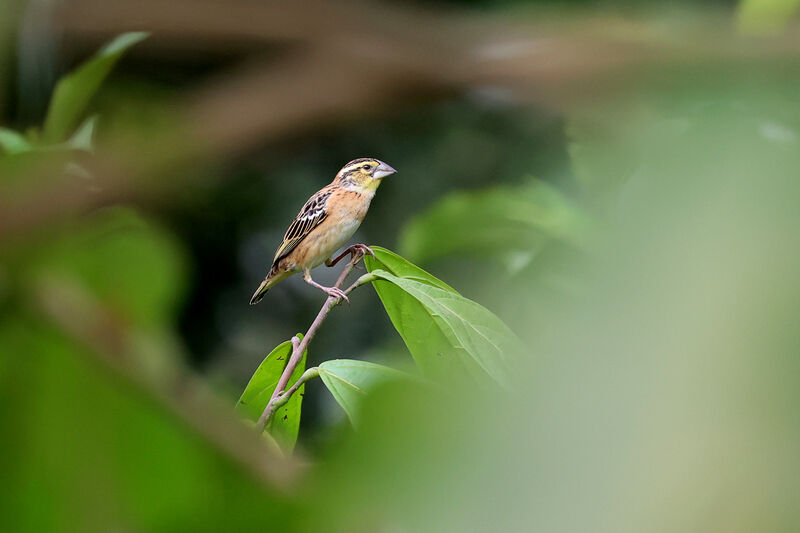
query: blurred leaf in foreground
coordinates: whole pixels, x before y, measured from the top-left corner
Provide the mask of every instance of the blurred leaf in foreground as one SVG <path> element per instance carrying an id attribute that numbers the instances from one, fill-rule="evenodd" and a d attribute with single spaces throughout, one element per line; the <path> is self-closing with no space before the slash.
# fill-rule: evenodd
<path id="1" fill-rule="evenodd" d="M 179 418 L 129 383 L 114 377 L 80 346 L 51 327 L 26 318 L 4 320 L 0 326 L 0 431 L 5 437 L 0 444 L 0 466 L 7 489 L 0 496 L 3 530 L 19 532 L 59 532 L 150 531 L 155 532 L 245 530 L 265 521 L 273 525 L 285 523 L 286 509 L 277 495 L 195 433 Z"/>
<path id="2" fill-rule="evenodd" d="M 76 281 L 121 317 L 140 326 L 158 328 L 172 323 L 181 296 L 186 285 L 186 273 L 185 260 L 174 238 L 161 228 L 127 208 L 111 208 L 96 213 L 63 229 L 35 254 L 26 274 L 31 285 L 45 280 L 57 282 L 61 279 Z"/>
<path id="3" fill-rule="evenodd" d="M 613 219 L 601 229 L 597 245 L 582 260 L 582 290 L 566 299 L 559 294 L 535 292 L 536 279 L 521 279 L 505 294 L 508 299 L 532 298 L 545 311 L 536 341 L 536 359 L 523 359 L 514 376 L 526 385 L 509 394 L 482 394 L 474 388 L 452 388 L 440 396 L 398 381 L 381 388 L 363 408 L 359 429 L 332 447 L 320 471 L 317 527 L 343 532 L 358 529 L 425 532 L 529 531 L 643 533 L 722 531 L 796 531 L 800 522 L 800 508 L 792 496 L 800 491 L 800 418 L 800 334 L 800 238 L 800 180 L 800 118 L 795 89 L 784 74 L 753 84 L 749 72 L 741 88 L 726 77 L 711 89 L 698 90 L 696 76 L 684 79 L 686 93 L 660 91 L 643 100 L 650 108 L 649 119 L 617 112 L 608 117 L 620 140 L 637 146 L 634 158 L 597 168 L 599 175 L 613 175 L 612 168 L 636 161 L 636 169 L 614 197 Z M 607 137 L 583 139 L 604 146 Z"/>

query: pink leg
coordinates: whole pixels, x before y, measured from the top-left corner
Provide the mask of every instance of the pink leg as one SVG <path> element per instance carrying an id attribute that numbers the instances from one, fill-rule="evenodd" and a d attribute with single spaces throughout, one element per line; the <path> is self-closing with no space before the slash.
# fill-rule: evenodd
<path id="1" fill-rule="evenodd" d="M 339 299 L 343 299 L 349 303 L 349 299 L 342 289 L 335 287 L 326 287 L 314 281 L 311 277 L 309 270 L 305 270 L 303 274 L 303 279 L 309 284 L 321 290 L 326 293 L 329 297 L 333 297 Z"/>
<path id="2" fill-rule="evenodd" d="M 338 256 L 334 259 L 329 259 L 325 261 L 325 265 L 329 267 L 335 266 L 343 257 L 349 254 L 351 256 L 351 260 L 357 260 L 369 253 L 374 259 L 375 255 L 371 248 L 363 244 L 355 244 L 346 249 Z"/>

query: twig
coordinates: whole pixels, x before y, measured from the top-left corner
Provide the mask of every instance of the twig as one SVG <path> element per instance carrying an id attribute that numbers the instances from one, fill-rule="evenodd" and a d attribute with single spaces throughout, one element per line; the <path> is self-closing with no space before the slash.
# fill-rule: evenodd
<path id="1" fill-rule="evenodd" d="M 303 374 L 286 392 L 279 395 L 273 400 L 268 403 L 265 413 L 266 413 L 266 423 L 267 425 L 272 418 L 274 412 L 282 406 L 285 405 L 297 390 L 308 381 L 319 376 L 319 371 L 318 367 L 313 367 L 306 370 Z"/>
<path id="2" fill-rule="evenodd" d="M 361 276 L 350 286 L 344 291 L 345 295 L 349 295 L 353 290 L 367 283 L 374 281 L 379 278 L 372 273 L 366 273 Z"/>
<path id="3" fill-rule="evenodd" d="M 295 390 L 290 389 L 284 393 L 291 376 L 302 358 L 303 353 L 327 316 L 330 310 L 338 304 L 341 299 L 333 296 L 329 296 L 301 341 L 297 342 L 295 336 L 292 340 L 293 350 L 289 360 L 267 405 L 259 418 L 256 426 L 260 432 L 263 432 L 278 406 L 274 404 L 281 402 L 286 403 Z M 334 286 L 339 289 L 351 271 L 363 256 L 359 255 L 354 255 L 344 268 Z M 346 295 L 358 286 L 362 277 L 346 290 Z"/>

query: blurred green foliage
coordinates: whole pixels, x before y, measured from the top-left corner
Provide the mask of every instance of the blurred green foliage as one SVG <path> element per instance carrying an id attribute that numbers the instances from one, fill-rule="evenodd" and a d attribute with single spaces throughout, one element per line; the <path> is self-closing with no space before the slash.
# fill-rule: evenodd
<path id="1" fill-rule="evenodd" d="M 513 256 L 520 253 L 535 253 L 550 240 L 557 239 L 579 246 L 590 224 L 585 215 L 562 193 L 547 183 L 532 179 L 527 184 L 517 187 L 498 187 L 482 191 L 456 192 L 449 194 L 411 221 L 403 231 L 400 242 L 402 252 L 417 261 L 426 261 L 454 254 L 470 254 L 488 258 Z M 437 228 L 434 233 L 429 228 Z"/>
<path id="2" fill-rule="evenodd" d="M 556 120 L 519 104 L 490 108 L 466 99 L 336 128 L 206 172 L 230 172 L 227 183 L 188 181 L 184 191 L 154 203 L 118 200 L 3 244 L 0 260 L 0 467 L 7 485 L 0 502 L 3 531 L 533 531 L 794 531 L 800 522 L 797 479 L 800 293 L 800 182 L 800 107 L 796 98 L 797 62 L 777 57 L 767 62 L 708 60 L 699 65 L 648 64 L 643 75 L 619 79 L 617 89 L 580 106 L 563 105 Z M 422 269 L 382 247 L 366 262 L 378 297 L 362 287 L 326 321 L 303 366 L 318 366 L 321 379 L 281 408 L 282 446 L 310 459 L 301 473 L 238 420 L 258 418 L 291 346 L 283 342 L 258 366 L 264 351 L 306 324 L 322 302 L 298 281 L 273 292 L 265 309 L 252 312 L 245 304 L 265 258 L 298 205 L 345 160 L 369 150 L 401 171 L 381 188 L 361 235 L 367 242 L 393 243 Z M 73 111 L 60 117 L 49 145 L 7 128 L 0 132 L 0 180 L 23 184 L 42 161 L 79 164 L 95 134 L 96 119 L 78 126 L 86 112 L 113 112 L 114 99 L 88 108 L 91 82 Z M 413 359 L 427 382 L 399 372 L 403 359 Z M 206 383 L 226 397 L 220 418 Z M 353 424 L 344 421 L 321 385 L 325 384 Z M 341 354 L 357 359 L 369 351 L 381 363 L 336 359 Z M 71 137 L 78 150 L 51 150 Z M 237 404 L 234 400 L 255 367 L 256 373 Z M 87 180 L 69 172 L 57 179 Z"/>
<path id="3" fill-rule="evenodd" d="M 744 0 L 740 3 L 737 15 L 739 26 L 743 32 L 758 35 L 767 35 L 779 33 L 785 29 L 800 6 L 800 2 L 796 0 Z"/>
<path id="4" fill-rule="evenodd" d="M 231 527 L 239 529 L 260 520 L 275 520 L 288 511 L 280 506 L 277 494 L 267 492 L 261 484 L 185 426 L 182 420 L 93 362 L 92 357 L 76 341 L 32 316 L 3 318 L 0 334 L 2 354 L 0 423 L 4 440 L 1 463 L 8 489 L 0 499 L 4 531 L 102 531 L 120 527 L 162 531 L 217 531 Z"/>
<path id="5" fill-rule="evenodd" d="M 72 129 L 86 109 L 91 99 L 97 91 L 116 63 L 129 48 L 145 39 L 148 34 L 143 32 L 133 32 L 120 35 L 101 49 L 94 58 L 82 64 L 79 69 L 60 79 L 54 90 L 49 109 L 46 117 L 42 134 L 44 141 L 52 143 L 62 141 Z"/>
<path id="6" fill-rule="evenodd" d="M 65 228 L 59 234 L 49 239 L 46 246 L 39 246 L 29 257 L 26 272 L 27 286 L 35 288 L 37 283 L 47 282 L 54 285 L 61 280 L 80 285 L 88 294 L 107 305 L 112 312 L 127 323 L 148 329 L 160 328 L 173 323 L 185 285 L 186 270 L 185 259 L 178 244 L 166 231 L 127 208 L 109 208 Z"/>
<path id="7" fill-rule="evenodd" d="M 0 146 L 7 154 L 12 155 L 33 150 L 38 146 L 45 150 L 58 148 L 90 150 L 97 118 L 91 117 L 75 130 L 76 126 L 103 82 L 108 76 L 115 65 L 128 49 L 146 38 L 148 34 L 143 32 L 132 32 L 120 35 L 107 44 L 91 59 L 81 64 L 79 68 L 60 79 L 54 90 L 47 113 L 42 131 L 31 127 L 25 136 L 7 128 L 0 129 Z"/>

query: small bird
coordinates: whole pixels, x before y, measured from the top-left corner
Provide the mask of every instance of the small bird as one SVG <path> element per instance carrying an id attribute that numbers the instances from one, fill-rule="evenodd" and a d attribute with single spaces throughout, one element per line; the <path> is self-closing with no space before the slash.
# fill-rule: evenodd
<path id="1" fill-rule="evenodd" d="M 373 158 L 360 158 L 349 162 L 339 171 L 333 181 L 310 197 L 288 228 L 281 244 L 278 248 L 269 272 L 250 300 L 251 305 L 258 303 L 272 286 L 297 272 L 302 272 L 304 280 L 309 284 L 320 289 L 330 296 L 347 299 L 344 293 L 340 288 L 321 286 L 311 278 L 310 270 L 324 262 L 332 267 L 346 252 L 333 261 L 332 254 L 344 245 L 361 224 L 369 208 L 372 199 L 383 178 L 397 172 L 391 166 Z M 371 252 L 365 245 L 354 245 L 352 251 Z"/>

